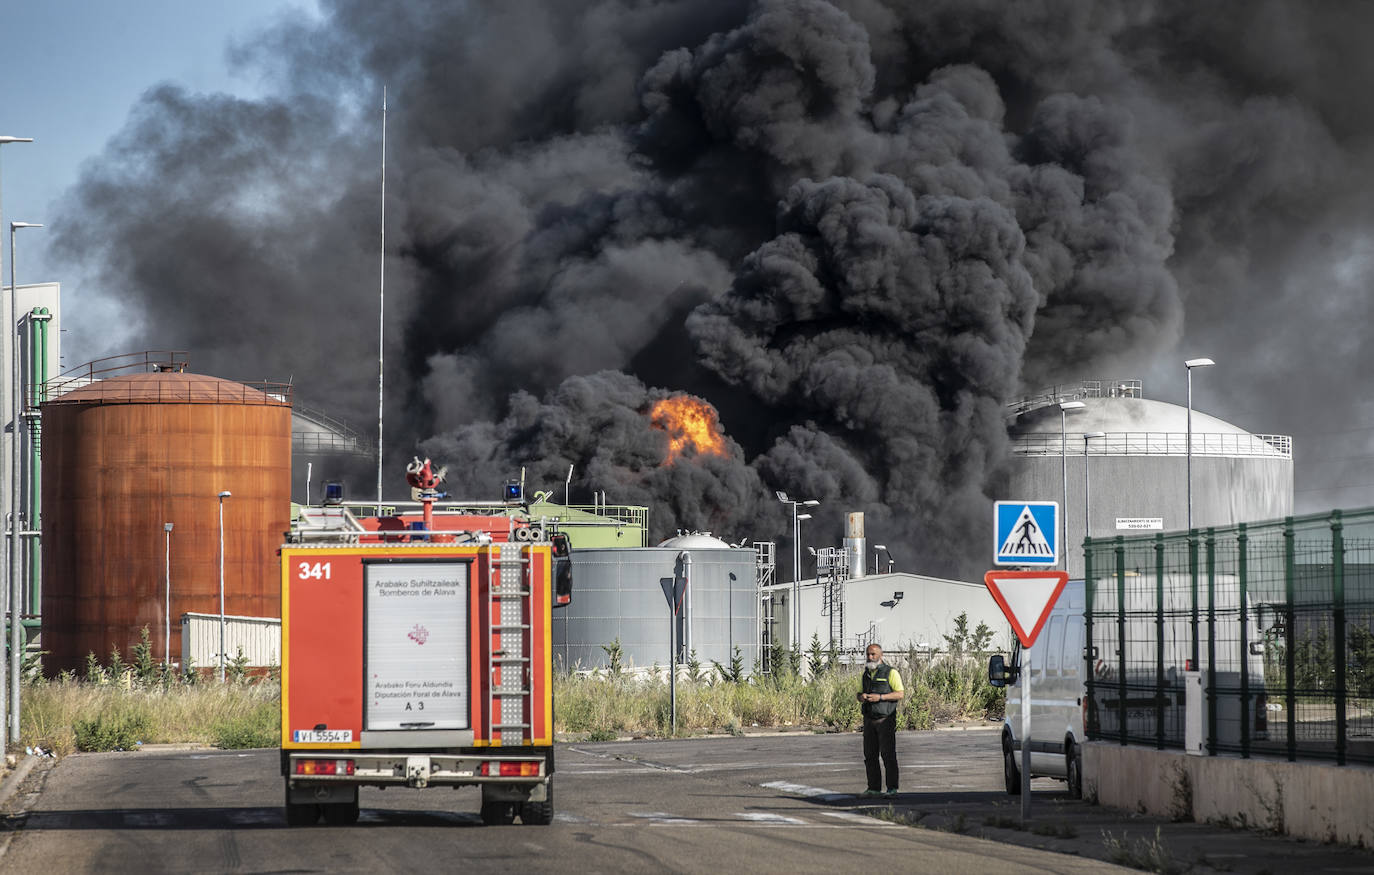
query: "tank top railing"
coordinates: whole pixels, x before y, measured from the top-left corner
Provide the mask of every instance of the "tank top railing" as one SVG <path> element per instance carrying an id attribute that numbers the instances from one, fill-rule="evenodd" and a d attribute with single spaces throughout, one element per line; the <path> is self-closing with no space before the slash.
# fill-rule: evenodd
<path id="1" fill-rule="evenodd" d="M 1203 456 L 1292 458 L 1292 437 L 1287 435 L 1258 434 L 1196 433 L 1192 434 L 1192 456 Z M 1118 432 L 1087 441 L 1087 454 L 1097 456 L 1115 456 L 1186 455 L 1188 451 L 1188 436 L 1186 432 Z M 1061 434 L 1045 432 L 1010 436 L 1010 446 L 1013 454 L 1027 456 L 1084 455 L 1084 441 L 1081 434 L 1070 433 L 1061 442 Z"/>

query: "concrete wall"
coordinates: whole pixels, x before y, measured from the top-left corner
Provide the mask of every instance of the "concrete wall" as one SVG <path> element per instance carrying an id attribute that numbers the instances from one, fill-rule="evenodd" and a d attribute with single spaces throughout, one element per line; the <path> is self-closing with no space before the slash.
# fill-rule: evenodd
<path id="1" fill-rule="evenodd" d="M 1258 828 L 1318 841 L 1334 841 L 1367 847 L 1374 846 L 1374 769 L 1360 766 L 1339 766 L 1308 762 L 1191 756 L 1179 751 L 1166 751 L 1093 741 L 1083 746 L 1084 794 L 1104 806 L 1199 822 L 1218 822 Z"/>

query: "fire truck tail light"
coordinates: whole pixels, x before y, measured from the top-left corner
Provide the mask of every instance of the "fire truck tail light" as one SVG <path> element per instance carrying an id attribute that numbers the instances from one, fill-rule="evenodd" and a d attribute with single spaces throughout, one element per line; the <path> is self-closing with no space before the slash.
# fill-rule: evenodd
<path id="1" fill-rule="evenodd" d="M 298 775 L 353 775 L 355 771 L 355 762 L 351 760 L 330 760 L 303 759 L 295 761 L 294 773 Z"/>
<path id="2" fill-rule="evenodd" d="M 481 776 L 517 777 L 537 777 L 540 773 L 540 763 L 536 761 L 489 761 L 481 764 L 478 771 Z"/>

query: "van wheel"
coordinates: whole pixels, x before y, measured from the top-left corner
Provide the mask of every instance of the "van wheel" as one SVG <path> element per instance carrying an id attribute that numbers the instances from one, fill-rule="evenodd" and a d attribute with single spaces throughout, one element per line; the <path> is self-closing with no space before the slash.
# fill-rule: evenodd
<path id="1" fill-rule="evenodd" d="M 1004 776 L 1006 792 L 1010 795 L 1021 795 L 1021 776 L 1016 761 L 1015 751 L 1008 738 L 1004 737 L 1003 742 Z"/>
<path id="2" fill-rule="evenodd" d="M 1082 770 L 1082 749 L 1071 740 L 1066 742 L 1066 775 L 1069 797 L 1075 799 L 1081 799 L 1083 795 Z"/>

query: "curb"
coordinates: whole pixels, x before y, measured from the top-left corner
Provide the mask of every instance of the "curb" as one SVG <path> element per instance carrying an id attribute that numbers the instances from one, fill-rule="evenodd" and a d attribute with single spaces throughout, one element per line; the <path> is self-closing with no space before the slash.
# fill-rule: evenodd
<path id="1" fill-rule="evenodd" d="M 0 785 L 0 806 L 6 804 L 29 774 L 42 758 L 31 755 L 27 755 L 4 780 Z"/>

